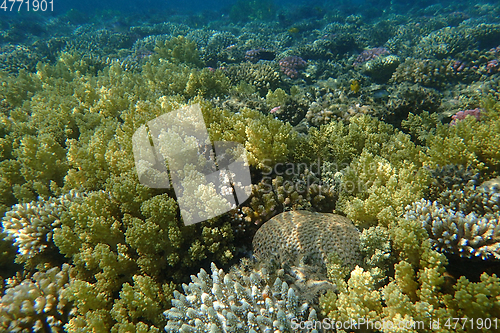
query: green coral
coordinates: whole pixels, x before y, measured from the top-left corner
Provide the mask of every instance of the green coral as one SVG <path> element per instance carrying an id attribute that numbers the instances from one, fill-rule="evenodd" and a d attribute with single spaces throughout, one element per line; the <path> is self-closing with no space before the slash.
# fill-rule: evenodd
<path id="1" fill-rule="evenodd" d="M 485 174 L 492 174 L 500 172 L 500 120 L 494 118 L 496 111 L 491 110 L 492 118 L 477 122 L 473 117 L 468 117 L 462 121 L 458 122 L 453 126 L 438 124 L 434 134 L 428 137 L 426 142 L 427 146 L 427 159 L 426 163 L 429 167 L 433 168 L 439 165 L 457 164 L 472 168 Z"/>
<path id="2" fill-rule="evenodd" d="M 57 266 L 63 261 L 71 266 L 72 275 L 60 296 L 74 310 L 65 327 L 68 332 L 96 331 L 109 332 L 158 332 L 166 319 L 160 313 L 169 307 L 173 289 L 205 260 L 226 264 L 232 261 L 243 238 L 236 233 L 231 213 L 191 226 L 184 226 L 179 218 L 179 210 L 172 190 L 153 190 L 140 184 L 135 169 L 131 138 L 135 131 L 149 120 L 190 103 L 200 103 L 212 142 L 220 139 L 242 143 L 249 152 L 249 162 L 252 168 L 262 168 L 269 163 L 286 161 L 300 140 L 290 126 L 254 110 L 244 109 L 238 114 L 212 107 L 203 97 L 226 94 L 230 83 L 221 70 L 198 69 L 195 58 L 189 58 L 193 45 L 182 37 L 158 47 L 159 56 L 147 60 L 140 71 L 126 71 L 116 61 L 96 73 L 71 53 L 63 53 L 55 65 L 39 64 L 37 73 L 24 73 L 2 77 L 5 82 L 0 98 L 9 106 L 1 114 L 0 130 L 1 210 L 8 211 L 17 204 L 29 213 L 9 217 L 8 229 L 13 241 L 19 239 L 14 248 L 25 254 L 24 268 L 42 272 L 44 268 L 35 264 L 42 263 L 48 268 Z M 13 254 L 2 234 L 2 267 L 11 270 L 3 261 Z M 65 201 L 65 196 L 74 188 L 84 195 L 76 200 Z M 16 83 L 31 87 L 28 93 L 18 95 Z M 25 244 L 16 236 L 23 233 L 30 235 Z M 32 213 L 28 207 L 37 207 Z"/>
<path id="3" fill-rule="evenodd" d="M 162 41 L 157 41 L 156 46 L 154 50 L 157 54 L 152 57 L 158 59 L 164 59 L 171 62 L 178 63 L 184 63 L 194 65 L 200 67 L 202 63 L 198 49 L 196 43 L 187 39 L 183 36 L 179 36 L 177 37 L 173 37 L 168 40 Z"/>
<path id="4" fill-rule="evenodd" d="M 323 160 L 335 163 L 337 170 L 342 173 L 340 197 L 336 209 L 343 212 L 359 225 L 368 226 L 380 223 L 386 225 L 402 213 L 402 208 L 408 204 L 422 197 L 429 181 L 429 174 L 422 166 L 421 158 L 422 153 L 421 148 L 412 142 L 410 136 L 396 130 L 391 126 L 369 116 L 352 117 L 347 126 L 340 122 L 333 122 L 317 130 L 313 128 L 310 132 L 310 147 Z"/>
<path id="5" fill-rule="evenodd" d="M 495 275 L 482 274 L 480 282 L 470 282 L 464 275 L 451 287 L 447 285 L 446 272 L 447 259 L 444 255 L 432 250 L 424 229 L 418 223 L 405 221 L 401 219 L 389 226 L 390 240 L 394 246 L 392 254 L 397 260 L 388 279 L 380 285 L 377 268 L 368 270 L 358 267 L 353 271 L 347 281 L 340 275 L 331 275 L 332 281 L 337 284 L 337 291 L 329 291 L 319 299 L 324 316 L 337 321 L 347 321 L 353 318 L 363 318 L 367 321 L 391 321 L 396 326 L 400 323 L 407 326 L 399 327 L 407 331 L 415 332 L 427 329 L 431 321 L 440 321 L 441 332 L 471 331 L 470 327 L 465 330 L 444 325 L 452 318 L 492 318 L 498 315 L 500 309 L 498 305 L 500 290 L 500 279 Z M 372 326 L 365 324 L 360 328 L 368 332 L 378 331 Z"/>
<path id="6" fill-rule="evenodd" d="M 290 98 L 290 97 L 283 89 L 279 88 L 273 91 L 269 90 L 266 96 L 266 102 L 268 106 L 272 109 L 272 108 L 280 106 L 284 106 Z"/>

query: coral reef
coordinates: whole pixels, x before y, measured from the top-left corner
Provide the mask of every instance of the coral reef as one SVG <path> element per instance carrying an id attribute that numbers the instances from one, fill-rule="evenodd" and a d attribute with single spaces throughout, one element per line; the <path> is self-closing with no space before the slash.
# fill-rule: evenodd
<path id="1" fill-rule="evenodd" d="M 135 11 L 129 18 L 113 10 L 98 10 L 92 17 L 75 9 L 62 14 L 7 17 L 0 21 L 0 229 L 0 332 L 160 332 L 166 330 L 291 331 L 292 320 L 322 319 L 322 315 L 340 322 L 357 316 L 373 320 L 445 323 L 449 317 L 487 318 L 499 317 L 498 222 L 500 159 L 500 46 L 499 7 L 489 3 L 460 4 L 398 1 L 387 6 L 375 0 L 359 4 L 344 1 L 341 6 L 282 4 L 259 1 L 239 1 L 230 9 L 189 13 L 158 7 L 152 12 Z M 137 129 L 157 116 L 199 103 L 211 141 L 234 141 L 246 148 L 252 183 L 252 197 L 238 208 L 196 225 L 185 226 L 173 189 L 147 188 L 140 183 L 135 168 L 131 139 Z M 221 207 L 208 188 L 192 180 L 190 203 L 206 203 L 208 211 Z M 241 257 L 250 256 L 253 235 L 257 262 L 234 265 Z M 213 262 L 211 277 L 202 270 L 188 286 L 189 277 Z M 209 154 L 208 143 L 198 153 Z M 315 316 L 317 305 L 324 313 Z"/>
<path id="2" fill-rule="evenodd" d="M 34 263 L 47 259 L 34 258 L 41 255 L 52 246 L 50 250 L 54 251 L 52 240 L 55 229 L 61 226 L 61 215 L 69 209 L 70 204 L 75 201 L 81 200 L 84 196 L 75 191 L 69 193 L 61 197 L 24 204 L 16 204 L 11 211 L 6 212 L 2 220 L 3 231 L 7 234 L 6 240 L 12 240 L 18 251 L 17 262 L 29 262 L 29 266 L 35 266 Z"/>
<path id="3" fill-rule="evenodd" d="M 480 120 L 481 110 L 482 109 L 477 108 L 476 109 L 470 110 L 465 110 L 457 112 L 456 114 L 452 116 L 452 120 L 450 123 L 450 125 L 452 125 L 456 124 L 457 121 L 463 120 L 469 115 L 473 116 L 474 117 L 479 121 Z"/>
<path id="4" fill-rule="evenodd" d="M 260 60 L 274 60 L 275 54 L 271 51 L 259 48 L 257 49 L 252 49 L 245 52 L 245 60 L 247 60 L 253 63 L 255 63 L 259 61 Z"/>
<path id="5" fill-rule="evenodd" d="M 399 65 L 400 61 L 399 57 L 392 55 L 388 55 L 384 56 L 380 55 L 369 60 L 363 61 L 362 71 L 374 79 L 374 81 L 380 83 L 385 82 L 390 79 L 393 73 Z"/>
<path id="6" fill-rule="evenodd" d="M 381 272 L 377 266 L 359 267 L 352 271 L 347 281 L 340 272 L 329 276 L 337 286 L 337 291 L 328 291 L 319 301 L 324 315 L 333 320 L 347 322 L 352 318 L 364 318 L 362 326 L 350 326 L 351 329 L 361 329 L 368 332 L 401 330 L 408 331 L 426 330 L 430 322 L 438 320 L 445 324 L 450 315 L 457 316 L 494 316 L 499 310 L 496 298 L 499 293 L 499 277 L 482 273 L 479 281 L 473 283 L 463 276 L 456 282 L 446 274 L 447 259 L 444 255 L 432 250 L 424 228 L 420 223 L 403 219 L 389 226 L 388 232 L 393 258 L 398 262 L 394 264 L 383 260 L 392 270 Z M 393 329 L 376 327 L 376 322 L 392 322 Z M 454 332 L 453 326 L 442 326 L 444 332 Z M 373 245 L 380 248 L 379 242 L 374 242 Z M 379 265 L 381 261 L 376 261 L 372 264 Z M 491 294 L 491 298 L 482 296 Z"/>
<path id="7" fill-rule="evenodd" d="M 237 65 L 227 67 L 224 72 L 230 78 L 232 83 L 236 84 L 240 82 L 246 82 L 254 86 L 263 97 L 269 90 L 274 90 L 280 86 L 280 74 L 276 71 L 274 67 L 269 64 L 263 63 L 253 64 L 248 62 Z"/>
<path id="8" fill-rule="evenodd" d="M 383 47 L 377 47 L 370 49 L 364 50 L 357 56 L 355 62 L 354 60 L 353 66 L 358 66 L 367 62 L 383 55 L 391 54 L 389 50 Z"/>

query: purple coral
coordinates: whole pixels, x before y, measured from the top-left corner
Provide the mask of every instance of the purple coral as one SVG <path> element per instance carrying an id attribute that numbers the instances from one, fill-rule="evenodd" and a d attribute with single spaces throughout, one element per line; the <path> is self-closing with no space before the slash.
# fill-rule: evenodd
<path id="1" fill-rule="evenodd" d="M 457 122 L 458 121 L 464 120 L 468 115 L 471 115 L 475 117 L 478 121 L 480 120 L 480 116 L 482 109 L 478 108 L 474 108 L 476 109 L 460 111 L 451 117 L 452 119 L 452 121 L 450 123 L 451 126 L 455 125 Z"/>
<path id="2" fill-rule="evenodd" d="M 382 55 L 389 54 L 390 54 L 390 52 L 387 48 L 383 47 L 378 47 L 366 50 L 365 50 L 360 53 L 352 65 L 357 66 L 375 58 Z"/>
<path id="3" fill-rule="evenodd" d="M 280 68 L 283 73 L 289 77 L 293 79 L 298 77 L 298 69 L 303 68 L 306 66 L 306 61 L 300 57 L 296 56 L 287 56 L 279 61 Z"/>

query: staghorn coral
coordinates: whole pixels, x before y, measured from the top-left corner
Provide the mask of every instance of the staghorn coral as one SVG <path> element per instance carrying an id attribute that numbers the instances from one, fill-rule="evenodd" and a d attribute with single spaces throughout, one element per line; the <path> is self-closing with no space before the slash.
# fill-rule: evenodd
<path id="1" fill-rule="evenodd" d="M 30 266 L 40 261 L 46 261 L 47 257 L 42 259 L 39 257 L 49 251 L 49 258 L 51 253 L 55 251 L 52 241 L 54 230 L 61 225 L 61 217 L 64 212 L 67 211 L 71 203 L 82 199 L 85 196 L 75 191 L 69 193 L 60 197 L 24 204 L 18 204 L 12 207 L 12 209 L 6 213 L 2 220 L 2 230 L 7 235 L 6 240 L 12 240 L 18 250 L 17 261 L 21 263 L 28 262 Z"/>
<path id="2" fill-rule="evenodd" d="M 55 267 L 37 272 L 23 280 L 20 276 L 8 279 L 5 291 L 0 299 L 0 330 L 7 332 L 62 332 L 72 309 L 71 305 L 63 296 L 71 277 L 71 266 L 65 263 L 61 268 Z"/>
<path id="3" fill-rule="evenodd" d="M 500 244 L 498 240 L 500 233 L 500 227 L 498 224 L 499 216 L 498 211 L 494 214 L 487 214 L 483 216 L 479 216 L 473 212 L 466 215 L 460 211 L 455 211 L 451 209 L 447 209 L 436 202 L 432 202 L 425 200 L 421 200 L 407 207 L 404 215 L 406 219 L 416 220 L 424 226 L 428 233 L 434 248 L 441 252 L 453 254 L 457 254 L 463 257 L 480 257 L 483 259 L 487 259 L 491 258 L 500 259 Z M 500 196 L 498 193 L 493 199 L 497 201 L 496 206 L 500 203 Z"/>
<path id="4" fill-rule="evenodd" d="M 345 266 L 352 268 L 360 261 L 359 244 L 359 233 L 350 220 L 342 216 L 334 214 L 315 213 L 306 211 L 291 211 L 279 214 L 263 224 L 256 233 L 253 240 L 254 256 L 259 260 L 268 260 L 274 257 L 279 261 L 296 265 L 302 261 L 307 262 L 321 270 L 326 268 L 328 261 L 328 255 L 334 252 Z"/>
<path id="5" fill-rule="evenodd" d="M 296 294 L 296 291 L 278 277 L 273 280 L 266 269 L 254 270 L 242 276 L 225 272 L 212 263 L 211 268 L 212 274 L 210 275 L 203 269 L 195 276 L 191 276 L 192 283 L 183 285 L 184 293 L 174 292 L 173 307 L 165 312 L 168 322 L 165 328 L 166 332 L 206 332 L 210 331 L 231 332 L 265 332 L 272 330 L 283 332 L 292 331 L 292 320 L 317 320 L 316 313 L 307 303 L 303 303 Z"/>

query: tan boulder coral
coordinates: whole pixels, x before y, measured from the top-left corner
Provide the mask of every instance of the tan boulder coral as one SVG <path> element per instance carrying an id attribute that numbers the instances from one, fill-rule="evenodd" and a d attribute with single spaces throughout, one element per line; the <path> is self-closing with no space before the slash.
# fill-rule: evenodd
<path id="1" fill-rule="evenodd" d="M 288 211 L 275 216 L 260 227 L 253 240 L 254 256 L 259 260 L 267 260 L 274 258 L 282 262 L 294 265 L 301 261 L 307 261 L 311 264 L 319 262 L 322 267 L 333 253 L 343 264 L 352 268 L 360 262 L 361 256 L 359 249 L 359 231 L 349 219 L 341 215 L 303 211 Z"/>

